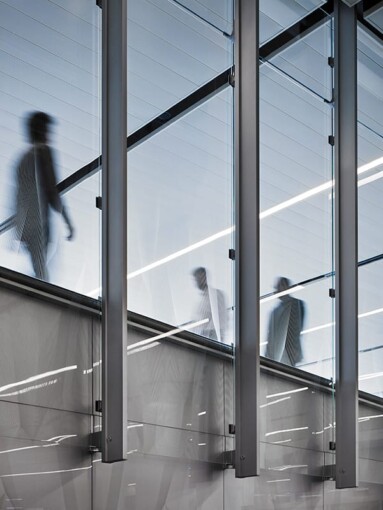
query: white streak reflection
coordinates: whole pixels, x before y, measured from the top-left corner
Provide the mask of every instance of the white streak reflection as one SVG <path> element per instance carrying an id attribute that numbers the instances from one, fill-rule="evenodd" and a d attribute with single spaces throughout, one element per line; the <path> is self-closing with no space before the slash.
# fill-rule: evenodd
<path id="1" fill-rule="evenodd" d="M 74 472 L 88 470 L 92 468 L 92 466 L 88 466 L 86 467 L 80 468 L 76 468 L 60 470 L 46 471 L 37 472 L 17 473 L 2 475 L 0 475 L 0 478 L 17 477 L 24 476 L 45 475 L 64 473 L 70 472 Z"/>
<path id="2" fill-rule="evenodd" d="M 287 396 L 289 397 L 286 397 L 279 399 L 276 400 L 265 404 L 260 405 L 259 407 L 261 408 L 265 408 L 265 407 L 273 405 L 281 402 L 284 401 L 291 399 L 291 396 Z"/>
<path id="3" fill-rule="evenodd" d="M 265 436 L 266 437 L 282 433 L 298 431 L 306 430 L 308 429 L 307 425 L 306 427 L 300 427 L 296 428 L 279 430 L 266 433 Z"/>
<path id="4" fill-rule="evenodd" d="M 297 389 L 284 392 L 277 393 L 275 394 L 267 395 L 266 398 L 272 398 L 287 395 L 296 393 L 308 390 L 308 387 L 302 387 L 304 388 L 299 388 Z"/>
<path id="5" fill-rule="evenodd" d="M 283 471 L 291 469 L 305 468 L 309 466 L 307 465 L 281 465 L 283 466 L 269 467 L 268 470 L 275 471 Z"/>
<path id="6" fill-rule="evenodd" d="M 272 444 L 280 444 L 287 443 L 292 441 L 291 437 L 290 439 L 283 440 L 277 441 L 272 442 Z"/>
<path id="7" fill-rule="evenodd" d="M 148 339 L 137 342 L 128 346 L 127 349 L 129 351 L 138 347 L 149 344 L 156 341 L 172 336 L 182 331 L 190 330 L 210 321 L 206 318 L 201 320 L 184 325 L 184 326 L 173 329 L 165 333 L 157 335 Z"/>
<path id="8" fill-rule="evenodd" d="M 77 369 L 77 365 L 71 365 L 73 366 L 64 367 L 60 369 L 55 370 L 42 373 L 17 382 L 8 384 L 4 386 L 0 387 L 0 393 L 1 393 L 15 387 L 31 383 L 44 378 L 53 376 L 54 375 L 70 371 Z M 0 395 L 1 397 L 5 395 Z"/>
<path id="9" fill-rule="evenodd" d="M 289 295 L 297 292 L 304 289 L 305 287 L 301 285 L 297 285 L 289 289 L 279 292 L 275 293 L 271 295 L 260 299 L 260 303 L 262 304 L 269 301 L 277 299 L 285 295 Z"/>

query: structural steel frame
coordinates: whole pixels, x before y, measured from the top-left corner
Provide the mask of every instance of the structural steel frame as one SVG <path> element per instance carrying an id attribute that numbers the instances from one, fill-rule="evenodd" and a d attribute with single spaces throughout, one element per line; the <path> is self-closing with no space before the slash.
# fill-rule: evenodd
<path id="1" fill-rule="evenodd" d="M 126 459 L 127 455 L 127 227 L 127 154 L 126 149 L 127 127 L 127 0 L 104 0 L 102 8 L 102 37 L 103 43 L 102 56 L 103 60 L 102 71 L 102 160 L 102 341 L 102 461 L 110 463 Z"/>

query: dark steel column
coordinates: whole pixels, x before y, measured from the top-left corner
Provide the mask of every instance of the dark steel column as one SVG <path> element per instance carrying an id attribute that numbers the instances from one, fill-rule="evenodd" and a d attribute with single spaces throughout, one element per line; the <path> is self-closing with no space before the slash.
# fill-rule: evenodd
<path id="1" fill-rule="evenodd" d="M 236 0 L 235 41 L 236 45 L 235 60 L 235 147 L 236 251 L 235 257 L 236 295 L 235 320 L 236 324 L 235 375 L 235 469 L 236 477 L 247 477 L 259 475 L 259 456 L 258 395 L 260 367 L 259 362 L 259 138 L 259 53 L 258 27 L 259 7 L 259 0 Z"/>
<path id="2" fill-rule="evenodd" d="M 348 7 L 340 0 L 336 0 L 335 5 L 335 184 L 335 231 L 336 253 L 335 267 L 336 273 L 336 488 L 349 488 L 358 486 L 358 307 L 357 210 L 357 17 L 355 8 Z"/>
<path id="3" fill-rule="evenodd" d="M 102 355 L 102 400 L 103 404 L 102 423 L 102 462 L 113 462 L 126 459 L 127 453 L 127 385 L 126 376 L 127 354 L 127 152 L 126 148 L 127 130 L 127 0 L 102 0 L 103 31 L 102 94 L 103 107 L 102 114 L 102 283 L 103 314 Z"/>

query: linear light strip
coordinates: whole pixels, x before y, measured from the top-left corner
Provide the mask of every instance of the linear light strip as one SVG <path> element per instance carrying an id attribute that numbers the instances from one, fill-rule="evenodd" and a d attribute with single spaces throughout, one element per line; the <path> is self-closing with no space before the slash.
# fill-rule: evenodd
<path id="1" fill-rule="evenodd" d="M 335 322 L 332 322 L 321 325 L 301 331 L 301 335 L 310 333 L 324 329 L 331 327 L 335 325 Z M 368 312 L 364 312 L 364 313 L 358 315 L 358 319 L 366 318 L 367 317 L 382 313 L 383 312 L 383 308 L 377 308 L 379 309 L 372 310 Z"/>
<path id="2" fill-rule="evenodd" d="M 269 301 L 279 298 L 285 295 L 289 295 L 304 289 L 305 287 L 301 285 L 297 285 L 293 287 L 284 291 L 282 291 L 260 299 L 260 303 L 262 304 Z"/>

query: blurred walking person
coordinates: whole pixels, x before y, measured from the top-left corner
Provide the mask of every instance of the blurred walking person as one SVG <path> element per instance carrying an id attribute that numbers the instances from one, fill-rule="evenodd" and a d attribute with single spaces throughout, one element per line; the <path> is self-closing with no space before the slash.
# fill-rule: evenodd
<path id="1" fill-rule="evenodd" d="M 305 313 L 305 306 L 303 301 L 292 297 L 288 294 L 288 290 L 291 286 L 291 282 L 285 277 L 279 277 L 275 286 L 277 293 L 282 293 L 279 297 L 280 302 L 272 311 L 270 315 L 267 336 L 267 346 L 265 356 L 288 365 L 294 366 L 302 360 L 303 356 L 301 344 L 301 332 L 303 328 Z"/>
<path id="2" fill-rule="evenodd" d="M 224 343 L 227 323 L 227 313 L 224 293 L 220 290 L 213 287 L 208 283 L 208 276 L 206 268 L 202 267 L 197 267 L 192 273 L 197 287 L 201 292 L 201 297 L 198 309 L 195 314 L 197 320 L 206 320 L 206 322 L 197 328 L 192 329 L 194 332 L 203 336 Z"/>
<path id="3" fill-rule="evenodd" d="M 47 262 L 48 244 L 51 238 L 50 218 L 52 209 L 61 214 L 68 228 L 68 241 L 73 238 L 73 227 L 58 191 L 57 186 L 54 161 L 51 147 L 49 145 L 49 137 L 50 127 L 53 122 L 53 118 L 44 112 L 32 112 L 27 119 L 27 128 L 30 147 L 22 156 L 16 170 L 16 203 L 15 226 L 17 239 L 21 241 L 29 253 L 35 275 L 39 279 L 49 281 L 49 277 L 47 269 Z"/>

